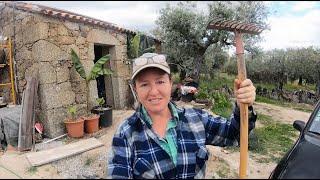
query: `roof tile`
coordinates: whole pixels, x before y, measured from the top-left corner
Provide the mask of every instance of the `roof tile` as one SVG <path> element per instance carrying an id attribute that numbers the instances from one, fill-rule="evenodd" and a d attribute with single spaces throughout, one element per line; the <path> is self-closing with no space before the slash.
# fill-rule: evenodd
<path id="1" fill-rule="evenodd" d="M 53 17 L 65 19 L 73 21 L 76 20 L 80 22 L 88 23 L 94 25 L 98 25 L 102 26 L 106 28 L 111 28 L 118 31 L 123 32 L 127 32 L 132 34 L 136 34 L 137 33 L 133 31 L 128 29 L 122 28 L 112 23 L 104 21 L 101 21 L 97 19 L 82 15 L 63 10 L 58 9 L 40 5 L 37 5 L 29 3 L 19 2 L 15 2 L 5 1 L 4 3 L 10 7 L 14 7 L 20 10 L 42 14 L 51 16 Z"/>

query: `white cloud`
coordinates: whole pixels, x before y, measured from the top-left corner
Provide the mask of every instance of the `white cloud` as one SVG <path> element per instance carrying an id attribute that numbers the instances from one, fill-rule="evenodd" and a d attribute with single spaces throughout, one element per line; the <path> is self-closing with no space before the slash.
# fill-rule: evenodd
<path id="1" fill-rule="evenodd" d="M 298 17 L 291 15 L 280 17 L 270 17 L 271 30 L 269 32 L 268 30 L 263 32 L 262 35 L 266 41 L 261 44 L 264 49 L 284 48 L 291 47 L 297 47 L 316 46 L 320 46 L 320 40 L 319 36 L 320 28 L 320 19 L 318 18 L 320 15 L 320 10 L 313 10 L 304 15 L 305 16 Z"/>
<path id="2" fill-rule="evenodd" d="M 295 4 L 292 8 L 292 10 L 297 12 L 299 11 L 303 11 L 307 10 L 312 9 L 314 8 L 317 2 L 311 1 L 298 1 L 300 2 L 295 2 Z"/>
<path id="3" fill-rule="evenodd" d="M 104 1 L 83 1 L 79 2 L 73 1 L 39 1 L 32 3 L 39 4 L 43 4 L 48 6 L 66 10 L 116 24 L 119 26 L 133 30 L 138 30 L 146 32 L 149 31 L 155 27 L 155 21 L 159 15 L 159 10 L 164 7 L 168 3 L 172 5 L 179 3 L 176 1 L 145 1 L 147 2 L 139 1 L 120 1 L 116 2 Z M 320 17 L 320 11 L 314 8 L 317 2 L 285 2 L 283 1 L 276 5 L 280 10 L 284 9 L 286 15 L 274 16 L 269 18 L 270 20 L 271 30 L 264 31 L 262 35 L 266 41 L 261 44 L 264 49 L 310 46 L 309 45 L 319 46 L 320 42 L 320 36 L 318 35 L 320 31 L 320 20 L 317 19 Z M 294 4 L 293 8 L 296 12 L 308 9 L 302 17 L 297 17 L 298 13 L 290 15 L 289 7 Z M 199 11 L 206 11 L 206 4 L 209 2 L 197 2 Z M 264 3 L 271 7 L 274 2 L 268 1 Z"/>
<path id="4" fill-rule="evenodd" d="M 139 4 L 139 5 L 132 7 L 124 7 L 120 9 L 112 9 L 100 11 L 82 9 L 82 8 L 77 10 L 78 13 L 84 14 L 84 13 L 89 16 L 92 17 L 109 22 L 116 24 L 121 27 L 127 28 L 133 30 L 137 30 L 146 31 L 150 29 L 155 26 L 155 21 L 158 17 L 158 13 L 154 12 L 156 10 L 149 9 L 147 5 Z"/>
<path id="5" fill-rule="evenodd" d="M 158 17 L 159 13 L 157 12 L 168 3 L 172 4 L 176 4 L 178 2 L 154 1 L 104 1 L 100 2 L 96 1 L 89 2 L 85 1 L 76 2 L 78 1 L 71 2 L 59 1 L 61 2 L 51 1 L 40 1 L 38 2 L 30 2 L 36 4 L 41 4 L 46 6 L 53 7 L 73 12 L 94 18 L 113 23 L 121 27 L 127 28 L 133 30 L 141 30 L 145 31 L 149 30 L 155 26 L 155 21 Z"/>

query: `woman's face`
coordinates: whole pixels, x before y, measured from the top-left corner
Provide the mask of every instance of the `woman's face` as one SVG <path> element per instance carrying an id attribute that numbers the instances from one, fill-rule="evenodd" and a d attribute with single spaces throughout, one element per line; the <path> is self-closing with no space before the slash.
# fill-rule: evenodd
<path id="1" fill-rule="evenodd" d="M 170 79 L 168 74 L 161 70 L 157 68 L 147 68 L 147 69 L 139 73 L 135 81 L 135 88 L 138 98 L 139 102 L 145 107 L 149 114 L 152 113 L 160 113 L 167 109 L 168 108 L 168 104 L 170 100 L 171 96 L 172 81 Z"/>

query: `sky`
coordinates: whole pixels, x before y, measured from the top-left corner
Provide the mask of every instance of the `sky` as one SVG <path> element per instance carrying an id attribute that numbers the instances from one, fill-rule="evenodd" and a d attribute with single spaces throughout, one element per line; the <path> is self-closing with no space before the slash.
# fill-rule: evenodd
<path id="1" fill-rule="evenodd" d="M 320 2 L 316 1 L 265 1 L 266 5 L 269 6 L 272 13 L 269 17 L 267 21 L 272 29 L 263 31 L 261 35 L 264 41 L 259 44 L 264 50 L 292 48 L 307 47 L 309 46 L 320 47 Z M 160 16 L 159 12 L 168 2 L 171 5 L 176 5 L 178 1 L 89 1 L 28 1 L 32 3 L 44 5 L 69 11 L 88 16 L 113 23 L 119 26 L 133 30 L 137 30 L 145 32 L 149 32 L 155 28 L 155 20 Z M 197 3 L 198 10 L 204 13 L 207 13 L 207 2 L 203 1 Z"/>

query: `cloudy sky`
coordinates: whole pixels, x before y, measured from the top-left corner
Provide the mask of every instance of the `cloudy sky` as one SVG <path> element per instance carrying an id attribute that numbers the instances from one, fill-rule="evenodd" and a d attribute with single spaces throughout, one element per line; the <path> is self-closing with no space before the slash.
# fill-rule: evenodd
<path id="1" fill-rule="evenodd" d="M 265 50 L 277 48 L 298 47 L 316 46 L 320 48 L 320 2 L 314 1 L 275 1 L 273 2 L 264 2 L 269 6 L 273 13 L 269 16 L 268 21 L 272 29 L 261 33 L 265 41 L 260 44 Z M 154 1 L 89 1 L 38 1 L 34 2 L 30 1 L 31 3 L 44 5 L 66 10 L 96 18 L 102 20 L 114 23 L 120 26 L 133 30 L 138 30 L 148 32 L 155 27 L 155 21 L 159 15 L 159 10 L 169 3 L 173 5 L 178 3 L 175 1 Z M 198 10 L 205 12 L 207 11 L 206 4 L 208 3 L 203 1 L 198 3 Z"/>

